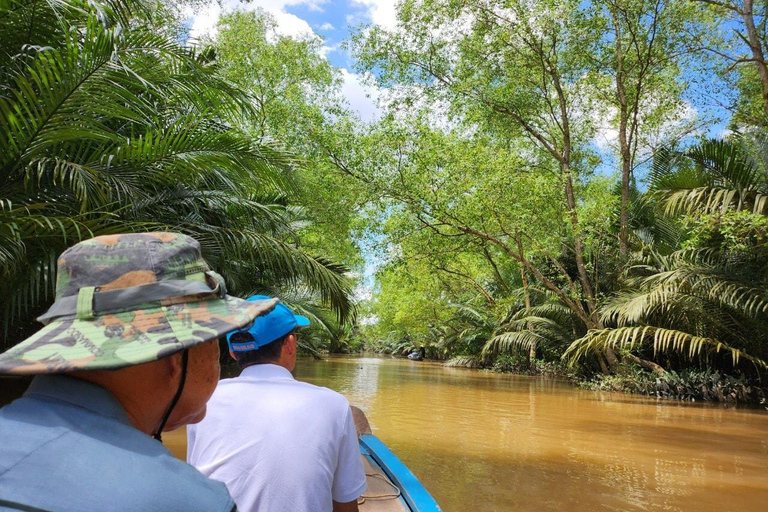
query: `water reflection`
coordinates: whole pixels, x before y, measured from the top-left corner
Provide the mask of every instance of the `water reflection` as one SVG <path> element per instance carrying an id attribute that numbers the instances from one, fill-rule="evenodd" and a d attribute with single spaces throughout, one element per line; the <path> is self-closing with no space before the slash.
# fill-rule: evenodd
<path id="1" fill-rule="evenodd" d="M 403 459 L 438 500 L 445 511 L 591 512 L 596 511 L 748 512 L 768 510 L 768 414 L 761 411 L 681 404 L 621 395 L 594 393 L 546 379 L 485 373 L 405 360 L 369 358 L 335 358 L 322 361 L 301 360 L 294 372 L 299 379 L 335 389 L 366 411 L 375 432 Z M 171 442 L 184 443 L 177 435 Z"/>

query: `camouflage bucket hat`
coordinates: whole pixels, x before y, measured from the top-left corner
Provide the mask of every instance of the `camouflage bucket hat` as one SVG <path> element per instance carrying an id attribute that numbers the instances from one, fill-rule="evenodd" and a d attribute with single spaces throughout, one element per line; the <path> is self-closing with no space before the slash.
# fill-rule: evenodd
<path id="1" fill-rule="evenodd" d="M 55 302 L 45 314 L 37 319 L 46 326 L 29 338 L 0 355 L 0 373 L 19 374 L 57 373 L 76 370 L 110 370 L 157 360 L 249 325 L 255 318 L 272 310 L 278 300 L 250 302 L 227 295 L 223 278 L 211 270 L 202 258 L 199 243 L 191 237 L 174 233 L 146 233 L 102 236 L 79 243 L 66 251 L 59 257 Z"/>

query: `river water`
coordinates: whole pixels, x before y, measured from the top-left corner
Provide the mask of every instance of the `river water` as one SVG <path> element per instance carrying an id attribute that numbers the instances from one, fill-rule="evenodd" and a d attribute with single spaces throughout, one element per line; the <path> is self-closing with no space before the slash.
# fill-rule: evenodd
<path id="1" fill-rule="evenodd" d="M 446 512 L 483 511 L 545 512 L 646 511 L 695 512 L 756 512 L 768 510 L 768 412 L 656 400 L 625 395 L 591 392 L 543 378 L 504 375 L 447 367 L 435 363 L 376 358 L 330 358 L 322 361 L 300 360 L 294 373 L 298 379 L 335 389 L 365 411 L 374 431 L 416 474 Z M 185 443 L 183 430 L 165 436 L 173 451 L 182 457 Z"/>

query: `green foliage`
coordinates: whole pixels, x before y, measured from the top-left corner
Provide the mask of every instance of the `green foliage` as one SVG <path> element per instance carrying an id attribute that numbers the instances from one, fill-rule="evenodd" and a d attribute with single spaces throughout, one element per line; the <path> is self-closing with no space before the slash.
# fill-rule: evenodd
<path id="1" fill-rule="evenodd" d="M 547 348 L 549 353 L 559 352 L 572 341 L 574 331 L 583 332 L 584 326 L 569 308 L 560 303 L 553 294 L 537 287 L 529 287 L 528 291 L 530 307 L 522 303 L 522 297 L 527 291 L 523 289 L 512 290 L 512 296 L 517 296 L 520 301 L 514 303 L 506 318 L 495 330 L 495 334 L 484 344 L 483 354 L 491 354 L 523 352 L 529 354 L 530 362 L 538 349 Z"/>
<path id="2" fill-rule="evenodd" d="M 394 332 L 390 332 L 385 336 L 376 334 L 369 339 L 365 345 L 365 349 L 380 353 L 402 356 L 404 356 L 417 348 L 409 336 L 400 337 Z"/>
<path id="3" fill-rule="evenodd" d="M 256 103 L 255 111 L 244 120 L 244 128 L 256 138 L 278 140 L 300 160 L 301 168 L 293 175 L 299 186 L 295 200 L 305 208 L 305 221 L 296 231 L 306 251 L 321 253 L 352 266 L 361 265 L 360 249 L 351 241 L 350 233 L 356 230 L 359 223 L 355 214 L 358 203 L 358 190 L 332 171 L 333 166 L 328 146 L 345 153 L 350 142 L 356 137 L 357 121 L 349 110 L 341 93 L 342 75 L 321 54 L 321 42 L 316 38 L 297 39 L 278 34 L 274 18 L 263 10 L 258 9 L 254 12 L 236 12 L 222 16 L 219 21 L 217 37 L 213 42 L 222 76 L 250 94 Z"/>
<path id="4" fill-rule="evenodd" d="M 67 246 L 93 235 L 128 231 L 169 230 L 185 232 L 200 240 L 206 259 L 226 276 L 231 293 L 243 295 L 279 284 L 305 290 L 319 302 L 333 308 L 340 322 L 352 316 L 351 287 L 345 267 L 302 251 L 297 244 L 296 225 L 302 220 L 301 213 L 283 199 L 297 193 L 298 158 L 270 140 L 255 137 L 242 128 L 242 121 L 258 114 L 251 96 L 220 77 L 214 56 L 208 51 L 194 51 L 180 45 L 172 31 L 157 30 L 138 14 L 145 6 L 137 2 L 68 2 L 7 3 L 0 7 L 2 52 L 0 61 L 0 151 L 0 291 L 6 344 L 13 344 L 35 327 L 31 321 L 52 298 L 54 259 Z"/>
<path id="5" fill-rule="evenodd" d="M 491 368 L 494 372 L 503 373 L 510 373 L 528 375 L 539 375 L 554 378 L 573 380 L 577 378 L 573 371 L 560 361 L 546 361 L 535 359 L 529 362 L 524 356 L 518 355 L 505 354 L 497 356 L 494 360 Z"/>
<path id="6" fill-rule="evenodd" d="M 501 2 L 412 0 L 399 4 L 397 30 L 367 27 L 354 36 L 351 47 L 361 69 L 372 73 L 377 84 L 388 89 L 387 117 L 368 131 L 354 157 L 356 171 L 341 170 L 364 188 L 380 211 L 369 224 L 380 239 L 382 267 L 373 304 L 380 339 L 389 339 L 396 350 L 422 343 L 442 358 L 457 357 L 451 364 L 512 364 L 505 357 L 523 358 L 531 368 L 538 356 L 549 362 L 563 357 L 584 372 L 615 373 L 621 360 L 661 373 L 699 365 L 761 375 L 768 360 L 766 218 L 768 205 L 766 136 L 757 129 L 733 140 L 691 142 L 691 135 L 710 114 L 689 102 L 691 89 L 708 90 L 716 63 L 709 56 L 724 49 L 721 14 L 704 3 L 632 0 L 613 2 Z M 606 148 L 595 148 L 599 136 L 614 130 L 618 136 Z M 615 162 L 621 181 L 599 173 Z M 650 185 L 636 180 L 650 166 Z M 672 150 L 684 136 L 687 150 Z"/>
<path id="7" fill-rule="evenodd" d="M 744 210 L 759 214 L 768 214 L 768 159 L 766 133 L 760 132 L 727 140 L 709 140 L 682 153 L 668 152 L 660 154 L 654 163 L 652 175 L 652 186 L 665 205 L 665 214 L 670 215 L 698 212 L 703 213 L 737 211 Z"/>
<path id="8" fill-rule="evenodd" d="M 684 354 L 693 360 L 705 353 L 704 349 L 717 353 L 721 351 L 730 352 L 734 368 L 739 362 L 740 358 L 746 359 L 762 368 L 768 368 L 768 363 L 761 359 L 750 356 L 740 349 L 729 346 L 714 338 L 707 338 L 676 330 L 649 326 L 637 326 L 635 327 L 622 327 L 598 330 L 590 330 L 587 335 L 575 341 L 563 355 L 563 358 L 573 361 L 583 358 L 591 353 L 602 353 L 606 348 L 632 350 L 646 343 L 651 343 L 655 355 L 664 352 L 672 352 Z"/>
<path id="9" fill-rule="evenodd" d="M 763 97 L 763 90 L 756 66 L 740 66 L 736 75 L 735 86 L 739 93 L 735 102 L 735 113 L 732 125 L 742 125 L 765 124 L 765 105 Z"/>
<path id="10" fill-rule="evenodd" d="M 757 214 L 747 211 L 728 211 L 724 213 L 699 214 L 694 216 L 688 216 L 683 223 L 689 232 L 689 238 L 682 244 L 684 248 L 708 247 L 727 251 L 740 252 L 763 251 L 768 250 L 768 216 Z"/>
<path id="11" fill-rule="evenodd" d="M 597 375 L 593 380 L 582 383 L 586 388 L 600 391 L 625 392 L 654 396 L 662 398 L 692 401 L 712 401 L 745 404 L 756 404 L 764 402 L 767 390 L 758 383 L 752 382 L 743 375 L 737 377 L 709 369 L 686 369 L 679 372 L 670 371 L 660 375 L 634 368 L 626 367 L 618 375 Z"/>
<path id="12" fill-rule="evenodd" d="M 731 141 L 709 141 L 678 155 L 665 154 L 655 166 L 650 194 L 661 202 L 667 215 L 689 214 L 678 226 L 689 230 L 678 249 L 666 256 L 650 248 L 639 252 L 627 268 L 623 288 L 607 300 L 601 311 L 601 318 L 610 328 L 592 330 L 572 344 L 562 356 L 572 363 L 603 351 L 607 348 L 638 351 L 649 345 L 655 358 L 664 353 L 678 354 L 689 360 L 733 370 L 741 360 L 750 362 L 759 375 L 768 365 L 768 347 L 765 343 L 768 307 L 768 281 L 765 230 L 767 216 L 763 211 L 763 189 L 766 182 L 765 166 L 760 156 L 765 150 L 765 140 L 760 134 Z M 718 355 L 723 352 L 730 355 L 730 361 L 724 360 Z"/>

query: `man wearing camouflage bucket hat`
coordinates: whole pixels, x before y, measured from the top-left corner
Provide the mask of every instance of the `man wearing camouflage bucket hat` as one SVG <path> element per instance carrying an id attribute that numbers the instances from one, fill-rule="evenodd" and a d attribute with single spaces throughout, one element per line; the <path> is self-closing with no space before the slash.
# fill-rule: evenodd
<path id="1" fill-rule="evenodd" d="M 59 258 L 55 302 L 39 319 L 46 327 L 0 356 L 0 373 L 35 376 L 26 395 L 0 410 L 0 510 L 61 511 L 230 511 L 236 509 L 224 485 L 207 479 L 190 466 L 174 458 L 159 441 L 162 432 L 200 421 L 205 415 L 205 405 L 218 381 L 218 338 L 250 324 L 257 317 L 273 309 L 276 301 L 249 302 L 226 295 L 224 280 L 203 261 L 197 240 L 174 232 L 100 236 L 77 244 Z"/>

